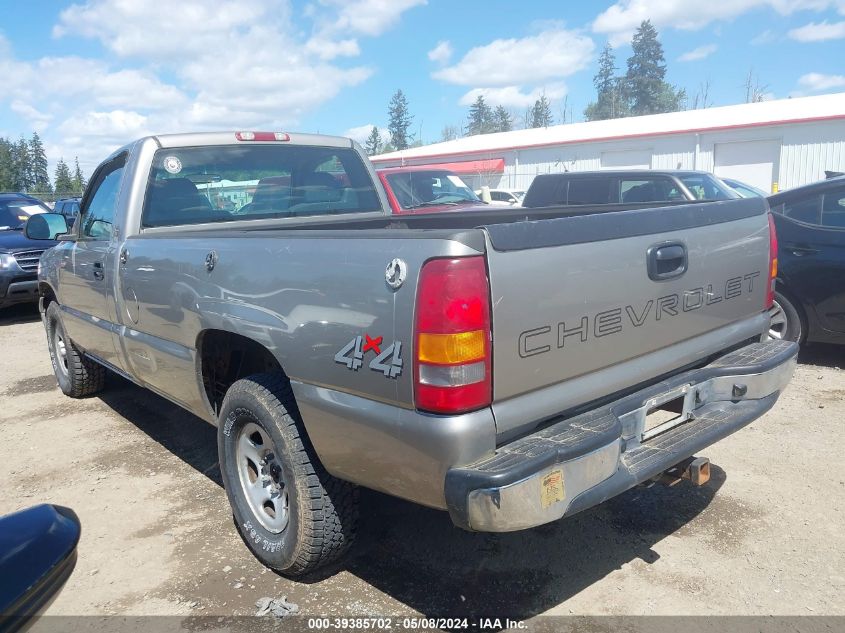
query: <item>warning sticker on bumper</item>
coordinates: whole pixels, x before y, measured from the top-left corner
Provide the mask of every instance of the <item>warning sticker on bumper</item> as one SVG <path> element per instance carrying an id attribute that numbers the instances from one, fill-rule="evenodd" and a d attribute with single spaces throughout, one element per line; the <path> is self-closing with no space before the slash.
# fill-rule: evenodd
<path id="1" fill-rule="evenodd" d="M 565 494 L 564 484 L 561 470 L 554 470 L 542 478 L 541 482 L 540 499 L 542 508 L 547 508 L 553 504 L 564 500 Z"/>

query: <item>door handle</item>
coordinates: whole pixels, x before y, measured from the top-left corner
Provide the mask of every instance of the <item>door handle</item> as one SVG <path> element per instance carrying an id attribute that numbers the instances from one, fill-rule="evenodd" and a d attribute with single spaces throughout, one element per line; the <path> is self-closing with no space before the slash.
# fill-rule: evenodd
<path id="1" fill-rule="evenodd" d="M 98 261 L 93 263 L 93 275 L 95 279 L 99 280 L 103 280 L 104 278 L 103 262 Z"/>
<path id="2" fill-rule="evenodd" d="M 121 250 L 121 252 L 119 258 L 121 265 L 125 265 L 128 261 L 129 255 L 128 249 L 125 248 Z"/>
<path id="3" fill-rule="evenodd" d="M 795 244 L 785 244 L 783 247 L 797 257 L 802 257 L 808 255 L 817 254 L 819 250 L 805 245 Z"/>
<path id="4" fill-rule="evenodd" d="M 647 267 L 649 278 L 655 281 L 662 281 L 679 277 L 686 272 L 688 264 L 687 251 L 685 245 L 680 242 L 667 242 L 651 246 L 647 251 Z"/>

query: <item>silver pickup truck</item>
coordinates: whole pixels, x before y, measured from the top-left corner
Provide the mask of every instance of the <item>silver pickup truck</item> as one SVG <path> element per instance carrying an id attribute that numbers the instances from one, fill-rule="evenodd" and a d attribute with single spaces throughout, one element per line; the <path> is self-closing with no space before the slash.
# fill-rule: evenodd
<path id="1" fill-rule="evenodd" d="M 750 199 L 616 212 L 582 209 L 494 209 L 392 218 L 384 192 L 360 147 L 345 138 L 277 133 L 240 132 L 145 137 L 113 153 L 93 174 L 72 234 L 61 216 L 42 214 L 27 223 L 29 237 L 60 239 L 42 258 L 39 273 L 40 303 L 58 386 L 70 397 L 88 396 L 102 390 L 107 369 L 171 400 L 218 427 L 219 464 L 241 536 L 263 564 L 290 575 L 303 574 L 341 555 L 355 532 L 358 484 L 448 512 L 456 525 L 476 532 L 525 529 L 566 517 L 658 476 L 770 410 L 794 371 L 797 346 L 765 339 L 778 251 L 765 199 Z"/>

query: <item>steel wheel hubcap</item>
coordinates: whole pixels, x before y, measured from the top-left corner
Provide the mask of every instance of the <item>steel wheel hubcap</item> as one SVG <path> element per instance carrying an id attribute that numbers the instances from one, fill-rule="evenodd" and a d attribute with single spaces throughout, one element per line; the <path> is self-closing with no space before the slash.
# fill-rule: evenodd
<path id="1" fill-rule="evenodd" d="M 68 374 L 67 353 L 66 345 L 61 332 L 57 329 L 54 335 L 54 346 L 56 354 L 57 365 L 64 376 Z"/>
<path id="2" fill-rule="evenodd" d="M 788 328 L 788 321 L 782 306 L 775 300 L 772 310 L 770 312 L 770 319 L 769 338 L 772 339 L 782 340 L 785 336 Z"/>
<path id="3" fill-rule="evenodd" d="M 236 457 L 240 483 L 247 501 L 254 515 L 263 527 L 273 533 L 280 533 L 286 528 L 289 518 L 289 497 L 281 463 L 277 457 L 272 441 L 266 431 L 253 422 L 248 422 L 241 427 L 237 440 Z"/>

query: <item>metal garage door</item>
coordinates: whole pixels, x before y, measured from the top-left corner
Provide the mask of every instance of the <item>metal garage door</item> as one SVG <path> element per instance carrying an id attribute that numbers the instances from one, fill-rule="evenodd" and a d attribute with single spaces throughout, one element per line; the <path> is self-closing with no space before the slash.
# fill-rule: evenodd
<path id="1" fill-rule="evenodd" d="M 645 150 L 630 150 L 601 152 L 601 169 L 649 169 L 651 165 L 652 149 Z"/>
<path id="2" fill-rule="evenodd" d="M 717 176 L 733 178 L 754 186 L 768 192 L 772 192 L 772 185 L 777 173 L 781 143 L 777 140 L 721 143 L 715 145 L 714 172 Z"/>

